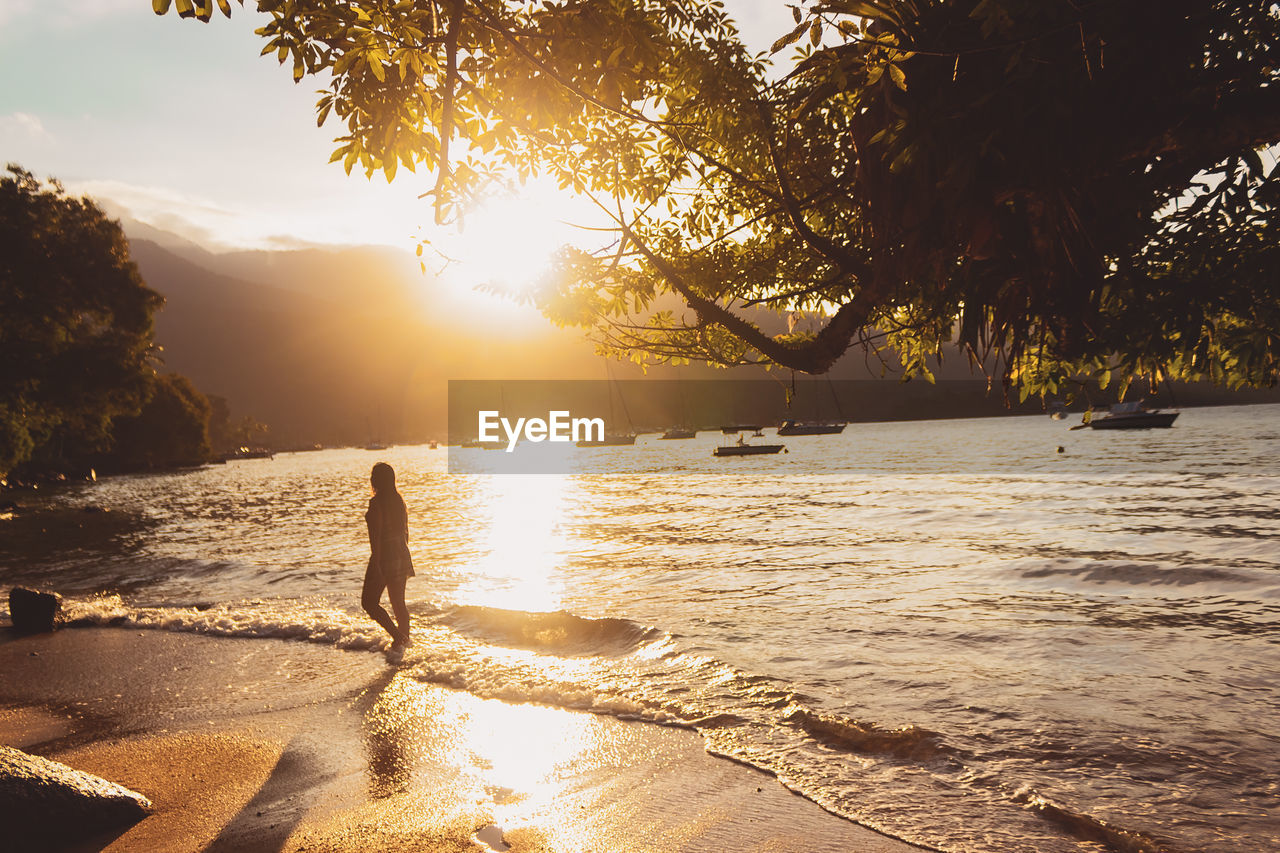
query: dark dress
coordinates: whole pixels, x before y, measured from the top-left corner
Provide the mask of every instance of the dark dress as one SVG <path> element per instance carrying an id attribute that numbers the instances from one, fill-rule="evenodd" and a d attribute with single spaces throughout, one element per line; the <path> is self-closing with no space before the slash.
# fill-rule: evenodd
<path id="1" fill-rule="evenodd" d="M 377 569 L 384 582 L 415 576 L 408 545 L 407 511 L 397 494 L 384 499 L 376 495 L 370 501 L 366 516 L 371 546 L 370 569 Z"/>

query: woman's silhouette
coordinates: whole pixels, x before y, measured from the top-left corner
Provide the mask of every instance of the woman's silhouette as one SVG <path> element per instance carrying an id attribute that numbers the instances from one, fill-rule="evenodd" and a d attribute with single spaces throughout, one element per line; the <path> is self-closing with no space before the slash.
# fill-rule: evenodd
<path id="1" fill-rule="evenodd" d="M 371 554 L 362 589 L 362 605 L 365 611 L 392 636 L 393 642 L 390 653 L 399 656 L 410 641 L 408 611 L 405 602 L 406 579 L 414 574 L 408 547 L 408 523 L 405 503 L 396 488 L 394 471 L 388 463 L 378 462 L 371 471 L 371 484 L 374 492 L 365 515 L 370 539 Z M 395 617 L 394 623 L 380 603 L 381 595 L 386 588 Z"/>

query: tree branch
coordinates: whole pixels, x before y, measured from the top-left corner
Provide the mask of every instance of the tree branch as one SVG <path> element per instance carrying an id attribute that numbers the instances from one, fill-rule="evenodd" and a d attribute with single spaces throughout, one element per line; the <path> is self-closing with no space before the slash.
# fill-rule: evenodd
<path id="1" fill-rule="evenodd" d="M 446 76 L 443 82 L 442 109 L 440 133 L 440 167 L 435 186 L 435 219 L 437 226 L 444 223 L 444 211 L 441 203 L 444 187 L 451 174 L 450 155 L 450 143 L 453 132 L 453 115 L 455 91 L 458 79 L 457 68 L 457 58 L 458 40 L 464 0 L 452 0 L 449 23 L 446 34 Z"/>

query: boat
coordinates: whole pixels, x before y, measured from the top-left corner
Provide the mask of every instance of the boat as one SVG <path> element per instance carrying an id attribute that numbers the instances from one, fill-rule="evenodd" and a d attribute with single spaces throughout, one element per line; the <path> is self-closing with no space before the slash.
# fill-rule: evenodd
<path id="1" fill-rule="evenodd" d="M 790 388 L 786 392 L 786 404 L 787 414 L 777 430 L 778 436 L 808 436 L 841 434 L 849 422 L 843 417 L 838 394 L 834 385 L 828 376 L 827 381 L 837 418 L 831 419 L 816 417 L 811 420 L 802 420 L 791 417 L 792 407 L 798 394 L 795 372 L 792 371 Z M 815 400 L 815 415 L 819 408 Z"/>
<path id="2" fill-rule="evenodd" d="M 605 432 L 600 439 L 588 439 L 575 442 L 577 448 L 587 448 L 634 445 L 637 437 L 620 387 L 617 380 L 613 376 L 607 360 L 605 364 L 606 369 L 609 410 L 610 414 L 608 423 L 616 423 L 613 397 L 615 389 L 622 410 L 628 426 L 628 432 Z"/>
<path id="3" fill-rule="evenodd" d="M 581 440 L 575 443 L 577 447 L 582 448 L 634 445 L 637 437 L 635 433 L 610 433 L 605 435 L 599 440 Z"/>
<path id="4" fill-rule="evenodd" d="M 804 436 L 834 434 L 842 433 L 847 424 L 842 421 L 801 421 L 788 419 L 783 421 L 782 425 L 777 429 L 777 434 L 781 436 Z"/>
<path id="5" fill-rule="evenodd" d="M 712 454 L 717 457 L 776 454 L 784 450 L 786 445 L 776 444 L 767 444 L 755 445 L 743 443 L 741 444 L 727 445 L 715 447 Z"/>
<path id="6" fill-rule="evenodd" d="M 365 450 L 372 451 L 383 451 L 388 449 L 388 446 L 378 441 L 373 441 L 363 447 Z"/>
<path id="7" fill-rule="evenodd" d="M 1158 409 L 1147 409 L 1142 400 L 1114 404 L 1109 407 L 1106 415 L 1100 418 L 1090 418 L 1087 423 L 1090 428 L 1107 430 L 1165 428 L 1171 427 L 1180 412 L 1165 412 Z"/>
<path id="8" fill-rule="evenodd" d="M 243 446 L 232 452 L 221 457 L 225 460 L 259 459 L 263 458 L 274 459 L 274 452 L 264 448 L 251 448 L 247 446 Z"/>
<path id="9" fill-rule="evenodd" d="M 736 434 L 742 432 L 751 432 L 759 434 L 762 427 L 756 424 L 732 424 L 728 425 L 723 425 L 719 428 L 723 434 Z"/>
<path id="10" fill-rule="evenodd" d="M 751 444 L 740 434 L 734 444 L 724 444 L 713 449 L 713 456 L 719 457 L 776 454 L 785 450 L 785 445 L 779 444 Z M 764 434 L 757 428 L 753 435 L 758 437 Z"/>
<path id="11" fill-rule="evenodd" d="M 689 424 L 692 420 L 689 415 L 685 396 L 683 383 L 680 377 L 680 371 L 678 365 L 676 369 L 677 381 L 676 388 L 679 395 L 680 411 L 678 424 L 670 427 L 661 435 L 659 440 L 670 440 L 693 439 L 697 437 L 698 430 L 690 427 Z"/>

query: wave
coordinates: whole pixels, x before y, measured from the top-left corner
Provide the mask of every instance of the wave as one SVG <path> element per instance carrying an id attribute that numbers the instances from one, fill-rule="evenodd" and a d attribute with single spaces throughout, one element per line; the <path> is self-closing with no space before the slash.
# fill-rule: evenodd
<path id="1" fill-rule="evenodd" d="M 118 594 L 86 599 L 64 600 L 63 610 L 70 627 L 129 627 L 183 632 L 225 637 L 286 639 L 328 645 L 341 649 L 379 650 L 389 645 L 385 633 L 366 619 L 358 620 L 349 613 L 326 602 L 317 601 L 309 602 L 258 600 L 217 605 L 195 604 L 186 606 L 144 607 L 126 605 Z"/>
<path id="2" fill-rule="evenodd" d="M 1172 849 L 1145 834 L 1116 827 L 1090 815 L 1072 810 L 1051 801 L 1033 790 L 1021 790 L 1014 794 L 1013 801 L 1025 806 L 1034 813 L 1062 829 L 1081 841 L 1099 843 L 1115 853 L 1175 853 Z"/>
<path id="3" fill-rule="evenodd" d="M 547 612 L 517 611 L 469 605 L 453 608 L 440 621 L 465 633 L 476 635 L 499 645 L 565 655 L 612 655 L 627 654 L 645 645 L 667 637 L 662 631 L 627 620 L 615 618 L 584 618 L 565 611 Z"/>
<path id="4" fill-rule="evenodd" d="M 805 709 L 798 709 L 784 719 L 803 730 L 816 740 L 832 747 L 858 753 L 885 755 L 916 761 L 929 761 L 954 754 L 943 742 L 938 733 L 914 726 L 906 726 L 894 729 L 885 729 L 873 724 L 818 713 Z"/>
<path id="5" fill-rule="evenodd" d="M 701 733 L 708 751 L 770 773 L 793 790 L 841 816 L 890 835 L 925 845 L 947 835 L 938 827 L 925 833 L 902 816 L 904 791 L 935 788 L 941 779 L 965 788 L 978 808 L 1014 809 L 1053 833 L 1104 846 L 1115 853 L 1173 853 L 1153 839 L 1056 804 L 1028 789 L 1011 796 L 997 781 L 961 783 L 974 756 L 948 744 L 942 733 L 912 725 L 892 728 L 815 709 L 776 679 L 741 671 L 726 663 L 681 649 L 675 638 L 659 629 L 619 618 L 588 618 L 565 612 L 539 613 L 473 606 L 440 607 L 418 603 L 413 608 L 415 643 L 399 667 L 405 676 L 489 699 L 537 704 L 689 729 Z M 323 644 L 339 649 L 377 651 L 387 647 L 387 636 L 366 617 L 321 599 L 258 599 L 230 604 L 153 607 L 131 606 L 115 595 L 63 601 L 70 625 L 138 628 L 243 638 L 269 638 Z M 850 788 L 849 772 L 867 780 L 894 781 L 893 807 L 867 801 L 861 784 Z M 1023 825 L 1024 840 L 1039 833 Z"/>
<path id="6" fill-rule="evenodd" d="M 1166 562 L 1140 563 L 1117 559 L 1092 559 L 1097 555 L 1088 555 L 1082 559 L 1059 558 L 1043 562 L 1037 561 L 1029 565 L 1014 565 L 1013 570 L 1022 578 L 1031 580 L 1072 578 L 1084 583 L 1104 585 L 1112 584 L 1133 587 L 1184 587 L 1199 586 L 1214 590 L 1230 591 L 1275 588 L 1275 573 L 1268 571 L 1252 572 L 1238 564 L 1236 569 L 1212 566 L 1172 565 Z"/>

